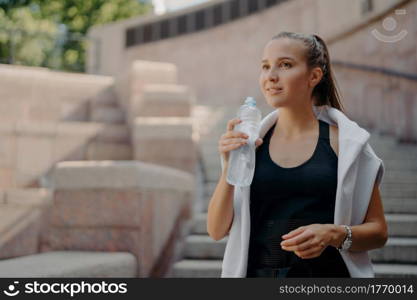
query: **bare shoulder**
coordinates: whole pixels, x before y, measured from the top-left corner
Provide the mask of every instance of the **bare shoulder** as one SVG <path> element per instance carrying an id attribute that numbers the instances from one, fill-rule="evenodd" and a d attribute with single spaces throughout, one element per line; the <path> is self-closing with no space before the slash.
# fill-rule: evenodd
<path id="1" fill-rule="evenodd" d="M 330 128 L 329 132 L 330 138 L 330 143 L 332 148 L 337 156 L 339 156 L 339 150 L 338 152 L 339 147 L 338 142 L 338 133 L 339 135 L 338 127 L 334 125 L 330 125 L 329 128 Z"/>

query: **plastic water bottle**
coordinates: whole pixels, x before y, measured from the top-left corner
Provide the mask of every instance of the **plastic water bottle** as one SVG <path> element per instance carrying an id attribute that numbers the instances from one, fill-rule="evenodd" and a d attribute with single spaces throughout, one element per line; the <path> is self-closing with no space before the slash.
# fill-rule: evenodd
<path id="1" fill-rule="evenodd" d="M 261 111 L 256 106 L 256 100 L 252 97 L 247 97 L 243 105 L 238 110 L 237 116 L 242 122 L 236 125 L 234 130 L 246 133 L 249 137 L 247 143 L 230 152 L 230 160 L 226 180 L 229 184 L 242 187 L 250 185 L 253 178 L 255 166 L 255 141 L 259 138 L 260 124 L 262 116 Z"/>

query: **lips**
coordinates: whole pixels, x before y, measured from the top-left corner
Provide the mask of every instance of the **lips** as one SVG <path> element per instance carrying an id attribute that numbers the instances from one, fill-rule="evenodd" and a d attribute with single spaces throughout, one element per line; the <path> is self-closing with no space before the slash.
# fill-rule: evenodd
<path id="1" fill-rule="evenodd" d="M 277 88 L 273 87 L 271 88 L 267 88 L 267 91 L 271 93 L 277 93 L 282 91 L 284 89 L 280 88 Z"/>

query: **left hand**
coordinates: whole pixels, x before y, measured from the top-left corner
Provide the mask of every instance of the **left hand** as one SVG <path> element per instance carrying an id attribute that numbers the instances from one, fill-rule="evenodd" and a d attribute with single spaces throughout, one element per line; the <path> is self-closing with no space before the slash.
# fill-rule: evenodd
<path id="1" fill-rule="evenodd" d="M 304 259 L 319 257 L 326 247 L 331 244 L 332 238 L 332 228 L 327 224 L 311 224 L 306 226 L 302 226 L 282 236 L 283 240 L 281 244 L 283 250 L 290 251 L 294 251 L 296 255 Z"/>

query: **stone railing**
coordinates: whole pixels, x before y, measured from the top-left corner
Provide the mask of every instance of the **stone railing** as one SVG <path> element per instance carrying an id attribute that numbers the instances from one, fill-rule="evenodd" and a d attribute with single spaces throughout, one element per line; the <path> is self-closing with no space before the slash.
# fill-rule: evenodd
<path id="1" fill-rule="evenodd" d="M 0 190 L 0 259 L 4 259 L 34 254 L 39 251 L 39 246 L 40 234 L 45 213 L 45 207 L 52 205 L 52 194 L 50 190 L 46 189 L 9 189 L 7 190 Z"/>
<path id="2" fill-rule="evenodd" d="M 102 161 L 91 161 L 89 162 L 62 162 L 56 165 L 52 178 L 52 185 L 54 189 L 53 204 L 48 211 L 42 236 L 41 251 L 66 250 L 110 251 L 125 251 L 133 253 L 138 261 L 138 277 L 160 276 L 167 267 L 174 244 L 183 222 L 189 219 L 194 195 L 194 179 L 192 175 L 176 169 L 141 162 L 127 161 L 120 162 Z"/>
<path id="3" fill-rule="evenodd" d="M 24 121 L 89 121 L 94 113 L 95 107 L 103 102 L 115 102 L 115 94 L 113 90 L 113 85 L 114 79 L 109 76 L 101 76 L 82 74 L 76 74 L 54 71 L 44 68 L 26 67 L 0 64 L 0 114 L 1 122 Z"/>

